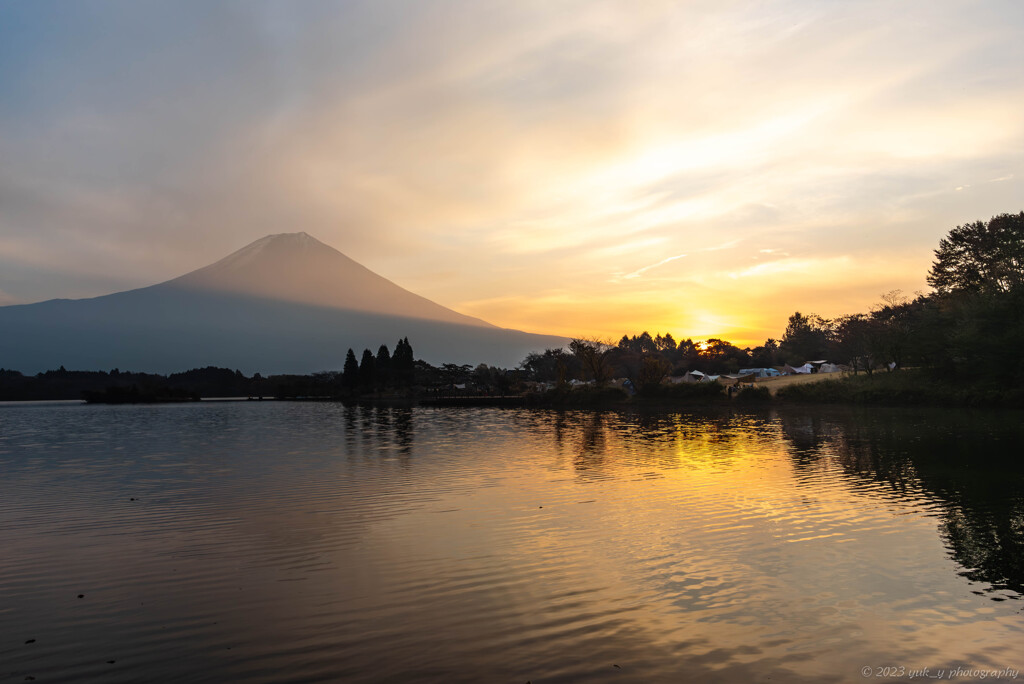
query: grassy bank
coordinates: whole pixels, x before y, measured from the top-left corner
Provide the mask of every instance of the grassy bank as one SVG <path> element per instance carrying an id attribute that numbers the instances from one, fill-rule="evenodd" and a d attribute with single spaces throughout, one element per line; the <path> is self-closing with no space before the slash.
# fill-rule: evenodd
<path id="1" fill-rule="evenodd" d="M 949 378 L 924 370 L 903 370 L 890 373 L 886 372 L 869 375 L 849 376 L 812 383 L 791 385 L 777 389 L 774 400 L 783 403 L 906 405 L 1024 407 L 1024 389 L 1007 383 Z"/>
<path id="2" fill-rule="evenodd" d="M 769 389 L 767 383 L 744 388 L 729 396 L 724 385 L 709 383 L 649 386 L 632 396 L 617 388 L 596 388 L 592 386 L 555 389 L 541 394 L 529 395 L 525 402 L 528 406 L 562 408 L 612 408 L 634 406 L 809 404 L 903 406 L 992 407 L 1024 408 L 1024 389 L 1008 383 L 950 378 L 928 371 L 914 369 L 879 373 L 871 375 L 814 377 L 813 381 L 797 382 Z"/>

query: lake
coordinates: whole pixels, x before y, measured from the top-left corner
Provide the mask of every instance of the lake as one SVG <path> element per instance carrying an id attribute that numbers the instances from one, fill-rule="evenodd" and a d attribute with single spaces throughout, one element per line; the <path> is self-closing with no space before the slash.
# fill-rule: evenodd
<path id="1" fill-rule="evenodd" d="M 807 409 L 670 413 L 347 407 L 336 403 L 206 402 L 163 406 L 91 406 L 76 404 L 0 404 L 0 681 L 374 682 L 849 682 L 937 675 L 967 681 L 1008 668 L 1024 671 L 1024 422 L 1019 414 L 929 410 Z"/>

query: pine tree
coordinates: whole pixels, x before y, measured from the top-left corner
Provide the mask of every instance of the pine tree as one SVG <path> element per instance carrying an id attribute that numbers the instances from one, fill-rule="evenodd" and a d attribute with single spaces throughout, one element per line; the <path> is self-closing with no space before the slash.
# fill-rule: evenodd
<path id="1" fill-rule="evenodd" d="M 392 371 L 395 382 L 401 386 L 411 386 L 414 381 L 414 362 L 413 351 L 407 337 L 398 341 L 391 362 Z"/>
<path id="2" fill-rule="evenodd" d="M 364 391 L 373 391 L 376 381 L 375 359 L 372 353 L 369 349 L 364 349 L 359 366 L 358 376 L 360 388 Z"/>
<path id="3" fill-rule="evenodd" d="M 342 377 L 342 385 L 344 389 L 349 390 L 355 389 L 359 383 L 359 365 L 356 359 L 353 349 L 349 348 L 345 360 Z"/>
<path id="4" fill-rule="evenodd" d="M 378 350 L 375 361 L 376 375 L 376 380 L 379 385 L 386 386 L 390 384 L 392 377 L 392 358 L 386 345 L 381 345 Z"/>

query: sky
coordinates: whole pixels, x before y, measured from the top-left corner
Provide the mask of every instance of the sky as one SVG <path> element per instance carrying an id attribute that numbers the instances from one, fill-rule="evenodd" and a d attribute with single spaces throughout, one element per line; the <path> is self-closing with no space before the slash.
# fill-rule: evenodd
<path id="1" fill-rule="evenodd" d="M 0 305 L 95 296 L 160 282 L 200 268 L 270 233 L 305 231 L 407 289 L 466 314 L 524 331 L 612 339 L 646 330 L 697 340 L 720 336 L 745 346 L 780 337 L 794 310 L 829 317 L 870 310 L 890 290 L 927 291 L 925 276 L 940 238 L 957 225 L 1024 208 L 1024 5 L 1019 0 L 954 2 L 949 0 L 604 2 L 450 0 L 435 2 L 196 2 L 0 0 Z"/>

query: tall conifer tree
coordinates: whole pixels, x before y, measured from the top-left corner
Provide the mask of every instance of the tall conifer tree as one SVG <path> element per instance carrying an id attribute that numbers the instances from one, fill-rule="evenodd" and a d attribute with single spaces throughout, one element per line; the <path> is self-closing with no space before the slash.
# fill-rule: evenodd
<path id="1" fill-rule="evenodd" d="M 386 386 L 391 383 L 392 375 L 392 358 L 386 345 L 381 345 L 378 350 L 375 361 L 376 374 L 377 384 Z"/>
<path id="2" fill-rule="evenodd" d="M 342 378 L 342 385 L 345 390 L 353 390 L 359 383 L 359 365 L 356 359 L 353 349 L 349 348 L 346 357 L 343 369 Z"/>
<path id="3" fill-rule="evenodd" d="M 364 349 L 359 366 L 359 385 L 365 391 L 372 391 L 376 383 L 375 357 L 369 349 Z"/>

